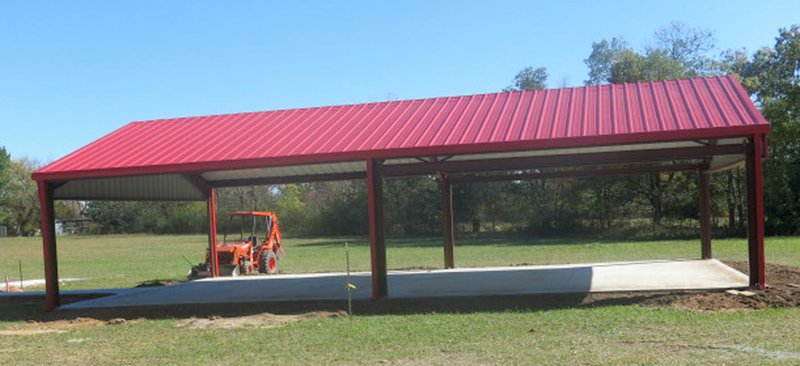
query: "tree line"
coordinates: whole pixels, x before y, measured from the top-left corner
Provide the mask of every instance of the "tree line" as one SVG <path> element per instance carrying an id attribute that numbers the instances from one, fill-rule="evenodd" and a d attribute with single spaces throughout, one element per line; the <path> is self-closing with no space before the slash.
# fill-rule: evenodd
<path id="1" fill-rule="evenodd" d="M 764 162 L 766 231 L 770 235 L 800 234 L 800 25 L 779 30 L 774 46 L 753 51 L 730 49 L 714 56 L 715 41 L 711 31 L 674 23 L 656 31 L 648 45 L 636 48 L 620 37 L 594 42 L 585 63 L 589 70 L 585 84 L 591 85 L 731 74 L 736 74 L 772 127 L 769 146 L 769 159 Z M 492 232 L 519 233 L 539 236 L 556 235 L 587 235 L 658 238 L 696 235 L 698 214 L 697 201 L 697 176 L 693 171 L 669 173 L 464 184 L 454 185 L 455 226 L 462 235 Z M 367 233 L 366 186 L 362 180 L 269 186 L 227 188 L 218 190 L 219 213 L 254 209 L 277 211 L 286 235 L 363 235 Z M 89 217 L 94 221 L 90 227 L 93 233 L 197 233 L 206 231 L 206 208 L 204 203 L 90 201 L 86 202 L 59 202 L 56 206 L 57 218 Z M 439 183 L 433 175 L 389 180 L 385 182 L 385 223 L 389 236 L 437 235 L 441 229 L 441 200 Z M 38 204 L 35 185 L 29 175 L 39 165 L 25 157 L 13 158 L 0 148 L 0 223 L 15 235 L 34 235 L 38 227 Z M 712 223 L 717 235 L 742 235 L 746 229 L 746 192 L 743 167 L 738 167 L 712 175 Z M 513 84 L 503 90 L 530 90 L 547 88 L 549 75 L 546 68 L 525 67 L 513 79 Z"/>

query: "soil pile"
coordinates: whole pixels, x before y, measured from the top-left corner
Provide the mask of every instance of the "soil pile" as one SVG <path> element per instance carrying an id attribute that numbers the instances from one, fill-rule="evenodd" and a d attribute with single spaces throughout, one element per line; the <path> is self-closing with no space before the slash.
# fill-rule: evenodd
<path id="1" fill-rule="evenodd" d="M 793 308 L 800 307 L 800 269 L 776 264 L 767 264 L 767 282 L 770 287 L 764 290 L 746 291 L 694 292 L 674 293 L 668 293 L 661 296 L 654 296 L 641 302 L 643 306 L 666 307 L 700 311 L 730 311 L 751 309 L 753 310 L 769 308 Z M 744 273 L 749 271 L 746 262 L 727 262 L 730 266 Z"/>
<path id="2" fill-rule="evenodd" d="M 192 318 L 180 320 L 176 323 L 176 327 L 182 327 L 192 329 L 231 329 L 245 327 L 272 328 L 282 326 L 294 322 L 307 319 L 318 319 L 345 316 L 347 313 L 341 312 L 316 311 L 312 312 L 299 314 L 286 314 L 282 315 L 267 313 L 234 317 L 227 317 L 213 316 L 206 318 Z"/>

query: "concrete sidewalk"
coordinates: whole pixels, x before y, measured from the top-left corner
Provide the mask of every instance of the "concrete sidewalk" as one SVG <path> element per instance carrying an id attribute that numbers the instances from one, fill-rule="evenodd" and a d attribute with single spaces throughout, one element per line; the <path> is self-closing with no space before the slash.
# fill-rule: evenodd
<path id="1" fill-rule="evenodd" d="M 591 264 L 529 266 L 420 271 L 391 271 L 388 278 L 389 298 L 426 298 L 489 295 L 509 295 L 630 291 L 648 291 L 739 288 L 748 286 L 748 277 L 716 260 L 698 260 L 646 261 Z M 130 289 L 122 294 L 67 304 L 62 309 L 243 302 L 323 300 L 345 300 L 346 275 L 342 273 L 231 277 L 199 280 L 172 286 Z M 371 280 L 369 272 L 352 274 L 351 282 L 356 285 L 354 299 L 369 299 L 371 295 Z"/>

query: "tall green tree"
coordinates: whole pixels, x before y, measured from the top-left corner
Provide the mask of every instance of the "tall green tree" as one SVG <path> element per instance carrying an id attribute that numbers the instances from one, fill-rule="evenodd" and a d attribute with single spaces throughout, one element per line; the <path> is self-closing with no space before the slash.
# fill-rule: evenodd
<path id="1" fill-rule="evenodd" d="M 35 234 L 39 227 L 39 218 L 38 195 L 37 188 L 35 182 L 30 178 L 32 173 L 40 166 L 35 162 L 25 157 L 12 159 L 9 171 L 9 178 L 7 186 L 7 195 L 4 200 L 4 205 L 8 211 L 5 222 L 13 231 L 17 235 L 29 236 Z"/>
<path id="2" fill-rule="evenodd" d="M 710 51 L 714 49 L 716 40 L 711 30 L 700 28 L 693 28 L 679 22 L 673 22 L 667 26 L 659 29 L 654 33 L 655 46 L 647 50 L 647 54 L 658 53 L 664 59 L 673 61 L 680 65 L 688 77 L 701 76 L 712 72 L 715 63 L 709 55 Z"/>
<path id="3" fill-rule="evenodd" d="M 514 84 L 504 89 L 504 91 L 536 90 L 543 89 L 547 87 L 548 72 L 546 68 L 542 67 L 537 68 L 527 67 L 518 72 L 514 79 Z"/>
<path id="4" fill-rule="evenodd" d="M 0 223 L 2 223 L 9 213 L 9 211 L 6 205 L 5 201 L 8 196 L 9 183 L 11 178 L 11 160 L 10 156 L 4 147 L 0 147 Z"/>
<path id="5" fill-rule="evenodd" d="M 282 230 L 289 234 L 299 235 L 308 231 L 309 214 L 306 206 L 302 198 L 302 189 L 300 185 L 294 184 L 288 184 L 281 186 L 279 195 L 276 200 L 276 205 L 275 209 L 281 221 Z"/>
<path id="6" fill-rule="evenodd" d="M 615 37 L 610 40 L 605 39 L 591 44 L 592 50 L 590 56 L 583 61 L 589 67 L 589 78 L 584 82 L 588 85 L 596 85 L 606 83 L 611 80 L 612 68 L 615 63 L 619 62 L 620 55 L 630 48 L 627 42 L 621 38 Z"/>
<path id="7" fill-rule="evenodd" d="M 794 25 L 785 29 L 780 29 L 774 47 L 757 50 L 748 61 L 743 62 L 741 57 L 735 58 L 739 61 L 731 67 L 737 72 L 759 106 L 763 115 L 772 125 L 769 147 L 769 158 L 765 164 L 765 208 L 767 232 L 773 234 L 795 234 L 800 232 L 800 25 Z"/>
<path id="8" fill-rule="evenodd" d="M 689 27 L 681 23 L 674 22 L 656 31 L 651 45 L 637 50 L 632 47 L 622 38 L 615 38 L 594 42 L 589 57 L 583 61 L 589 68 L 589 77 L 586 81 L 586 85 L 596 85 L 606 83 L 617 83 L 669 79 L 707 75 L 715 72 L 717 64 L 709 54 L 716 44 L 711 30 Z"/>

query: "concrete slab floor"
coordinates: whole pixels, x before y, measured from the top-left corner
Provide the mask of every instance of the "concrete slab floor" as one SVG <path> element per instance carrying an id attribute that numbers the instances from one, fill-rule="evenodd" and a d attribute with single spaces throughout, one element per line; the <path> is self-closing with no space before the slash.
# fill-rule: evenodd
<path id="1" fill-rule="evenodd" d="M 428 298 L 485 295 L 509 295 L 596 292 L 742 288 L 748 286 L 748 277 L 716 260 L 669 260 L 584 264 L 502 267 L 420 271 L 390 271 L 388 279 L 389 298 Z M 214 303 L 319 300 L 345 300 L 347 295 L 345 288 L 347 281 L 344 273 L 311 274 L 231 277 L 198 280 L 172 286 L 130 289 L 121 294 L 68 304 L 63 309 Z M 353 273 L 350 280 L 357 288 L 353 294 L 354 299 L 369 299 L 371 295 L 371 278 L 369 272 Z"/>

